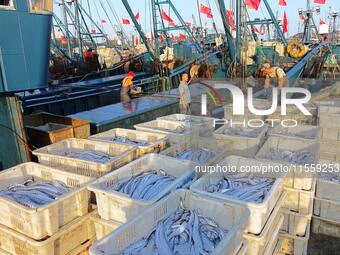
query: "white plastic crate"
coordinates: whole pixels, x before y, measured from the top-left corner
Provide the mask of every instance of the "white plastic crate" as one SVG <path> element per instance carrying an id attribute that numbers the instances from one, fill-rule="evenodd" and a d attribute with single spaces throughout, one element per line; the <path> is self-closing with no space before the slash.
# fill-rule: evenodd
<path id="1" fill-rule="evenodd" d="M 340 202 L 337 202 L 329 200 L 317 198 L 315 198 L 314 201 L 314 206 L 313 215 L 317 216 L 326 220 L 329 220 L 340 223 Z"/>
<path id="2" fill-rule="evenodd" d="M 265 118 L 265 116 L 259 116 L 254 114 L 250 112 L 246 102 L 245 110 L 245 114 L 243 115 L 233 115 L 233 104 L 229 104 L 225 106 L 224 107 L 224 118 L 227 119 L 231 119 L 235 121 L 240 121 L 252 119 L 259 119 L 264 120 Z M 267 100 L 259 99 L 254 99 L 254 107 L 259 110 L 267 110 L 271 108 L 272 104 L 272 103 Z"/>
<path id="3" fill-rule="evenodd" d="M 86 176 L 95 177 L 99 177 L 130 162 L 135 158 L 136 148 L 135 146 L 124 145 L 120 144 L 109 144 L 111 143 L 72 138 L 74 139 L 68 139 L 63 141 L 34 151 L 33 154 L 38 157 L 39 162 L 42 164 L 57 168 L 65 171 L 72 172 Z M 67 156 L 65 156 L 71 153 L 80 152 L 83 151 L 89 151 L 106 153 L 112 157 L 111 160 L 104 164 L 91 161 L 74 158 Z"/>
<path id="4" fill-rule="evenodd" d="M 187 150 L 203 148 L 213 152 L 215 153 L 215 156 L 208 161 L 201 165 L 209 166 L 213 165 L 219 162 L 225 158 L 228 154 L 229 148 L 231 146 L 231 142 L 226 141 L 223 143 L 218 143 L 216 139 L 209 137 L 211 138 L 200 138 L 199 140 L 187 142 L 182 143 L 171 146 L 159 154 L 164 155 L 176 158 L 178 154 Z M 197 165 L 201 163 L 200 162 L 194 162 L 196 166 Z"/>
<path id="5" fill-rule="evenodd" d="M 222 194 L 215 194 L 207 192 L 206 189 L 209 185 L 216 184 L 225 177 L 228 176 L 228 173 L 218 172 L 213 172 L 215 173 L 205 174 L 199 179 L 191 185 L 190 189 L 194 192 L 199 194 L 203 196 L 207 196 L 227 203 L 242 205 L 247 207 L 250 211 L 251 216 L 248 223 L 247 228 L 248 232 L 255 234 L 260 234 L 268 218 L 281 195 L 283 191 L 283 180 L 282 175 L 274 173 L 254 173 L 253 176 L 276 178 L 275 182 L 270 191 L 268 196 L 264 200 L 262 203 L 248 202 L 240 200 L 231 196 L 227 196 Z M 221 166 L 235 166 L 238 171 L 240 171 L 241 167 L 258 165 L 259 166 L 263 166 L 267 163 L 251 159 L 234 156 L 230 156 L 223 161 L 218 164 Z"/>
<path id="6" fill-rule="evenodd" d="M 192 140 L 198 139 L 198 130 L 196 129 L 192 129 L 186 124 L 179 122 L 161 120 L 157 119 L 159 120 L 155 120 L 135 125 L 136 130 L 149 132 L 160 133 L 168 135 L 169 139 L 169 142 L 172 144 L 176 143 L 180 143 Z"/>
<path id="7" fill-rule="evenodd" d="M 277 126 L 270 130 L 269 133 L 270 136 L 282 137 L 283 138 L 288 138 L 296 140 L 303 140 L 301 141 L 307 140 L 318 141 L 320 138 L 320 127 L 307 125 L 299 125 L 295 127 L 287 127 Z"/>
<path id="8" fill-rule="evenodd" d="M 237 251 L 237 255 L 246 255 L 247 253 L 248 248 L 248 244 L 244 241 L 241 246 L 238 252 Z"/>
<path id="9" fill-rule="evenodd" d="M 325 218 L 318 217 L 313 215 L 312 222 L 312 233 L 316 234 L 320 234 L 334 237 L 339 238 L 340 238 L 340 223 L 338 222 L 333 221 L 324 219 Z"/>
<path id="10" fill-rule="evenodd" d="M 95 236 L 95 232 L 90 220 L 90 213 L 74 220 L 61 228 L 57 233 L 50 237 L 41 241 L 37 241 L 4 226 L 0 225 L 0 249 L 12 254 L 21 255 L 48 255 L 53 254 L 64 255 L 68 254 L 81 245 L 89 240 L 93 239 Z"/>
<path id="11" fill-rule="evenodd" d="M 312 188 L 313 180 L 315 176 L 315 173 L 311 171 L 303 165 L 293 164 L 289 162 L 269 160 L 266 157 L 270 152 L 275 150 L 292 151 L 306 151 L 310 152 L 313 156 L 313 162 L 309 162 L 312 164 L 317 164 L 319 160 L 320 148 L 319 144 L 313 141 L 300 141 L 298 140 L 272 136 L 265 142 L 263 146 L 256 155 L 255 158 L 261 160 L 266 160 L 266 161 L 279 163 L 283 165 L 290 166 L 291 170 L 285 182 L 287 187 L 292 187 L 296 189 L 306 190 L 310 190 Z"/>
<path id="12" fill-rule="evenodd" d="M 202 215 L 212 219 L 222 228 L 228 231 L 224 238 L 213 251 L 212 255 L 218 254 L 223 255 L 227 254 L 232 255 L 237 254 L 243 240 L 243 236 L 249 215 L 249 211 L 245 207 L 236 205 L 230 205 L 226 203 L 222 203 L 199 195 L 186 190 L 178 190 L 155 204 L 153 206 L 142 213 L 136 218 L 130 221 L 119 228 L 93 245 L 90 250 L 90 254 L 95 255 L 99 255 L 112 254 L 113 251 L 119 254 L 127 247 L 137 241 L 148 236 L 155 228 L 158 222 L 181 208 L 181 204 L 186 208 L 193 210 L 197 210 Z"/>
<path id="13" fill-rule="evenodd" d="M 0 224 L 26 235 L 34 239 L 39 240 L 54 234 L 64 226 L 76 218 L 87 214 L 89 209 L 89 193 L 86 188 L 86 185 L 91 182 L 93 178 L 78 175 L 71 173 L 66 173 L 49 167 L 34 163 L 25 163 L 1 172 L 0 173 L 0 190 L 4 190 L 13 185 L 22 183 L 32 178 L 36 181 L 50 181 L 54 180 L 62 182 L 73 189 L 56 200 L 51 203 L 45 205 L 38 208 L 32 209 L 22 205 L 14 201 L 0 197 Z"/>
<path id="14" fill-rule="evenodd" d="M 272 249 L 266 250 L 264 254 L 262 255 L 282 255 L 284 254 L 280 252 L 282 246 L 282 242 L 283 242 L 282 238 L 279 238 L 276 243 L 274 247 L 274 249 Z"/>
<path id="15" fill-rule="evenodd" d="M 96 235 L 96 239 L 98 240 L 102 238 L 110 233 L 114 230 L 121 226 L 122 224 L 121 222 L 113 221 L 108 221 L 101 218 L 100 217 L 97 211 L 91 215 L 91 219 L 94 225 L 94 227 Z"/>
<path id="16" fill-rule="evenodd" d="M 131 144 L 121 142 L 113 141 L 111 140 L 115 137 L 125 137 L 129 139 L 150 143 L 147 145 L 136 145 L 137 149 L 137 157 L 141 156 L 148 153 L 158 152 L 164 150 L 166 146 L 168 138 L 167 135 L 148 132 L 139 131 L 128 129 L 115 128 L 105 132 L 94 135 L 89 137 L 90 140 L 94 140 L 113 143 L 130 145 Z"/>
<path id="17" fill-rule="evenodd" d="M 95 243 L 96 239 L 96 237 L 95 237 L 91 239 L 82 244 L 71 251 L 72 252 L 67 253 L 67 255 L 87 255 L 89 254 L 89 250 L 91 246 Z"/>
<path id="18" fill-rule="evenodd" d="M 170 121 L 173 121 L 183 123 L 184 123 L 194 129 L 198 129 L 199 135 L 206 135 L 210 134 L 214 131 L 215 127 L 215 122 L 216 118 L 209 117 L 203 116 L 199 116 L 180 114 L 173 114 L 171 115 L 163 116 L 156 119 Z"/>
<path id="19" fill-rule="evenodd" d="M 300 190 L 292 188 L 289 188 L 285 187 L 286 192 L 287 190 L 287 195 L 284 203 L 283 208 L 287 209 L 293 212 L 296 212 L 300 214 L 306 214 L 308 215 L 311 211 L 313 207 L 313 204 L 315 193 L 316 180 L 314 178 L 312 188 L 310 191 Z"/>
<path id="20" fill-rule="evenodd" d="M 248 246 L 247 255 L 262 255 L 266 249 L 267 246 L 274 245 L 276 240 L 278 239 L 279 232 L 281 227 L 283 223 L 284 217 L 282 213 L 280 213 L 280 208 L 282 205 L 285 197 L 285 193 L 283 193 L 269 217 L 261 233 L 257 235 L 252 234 L 248 233 L 244 235 L 244 239 L 247 240 Z"/>
<path id="21" fill-rule="evenodd" d="M 233 155 L 242 156 L 251 158 L 255 157 L 256 154 L 265 141 L 267 130 L 268 132 L 268 127 L 266 124 L 264 127 L 258 128 L 251 128 L 249 129 L 255 130 L 259 130 L 259 133 L 257 137 L 249 137 L 238 135 L 230 135 L 224 134 L 225 130 L 230 129 L 232 128 L 230 124 L 223 126 L 219 128 L 214 132 L 214 135 L 218 141 L 231 141 L 232 143 L 231 147 L 229 149 Z M 235 126 L 234 128 L 239 128 L 239 126 Z"/>
<path id="22" fill-rule="evenodd" d="M 321 141 L 334 142 L 339 142 L 340 140 L 340 127 L 321 127 L 321 132 L 320 137 Z"/>
<path id="23" fill-rule="evenodd" d="M 317 175 L 317 177 L 315 198 L 316 197 L 318 198 L 325 199 L 340 202 L 340 183 L 333 182 L 329 180 L 322 178 L 321 173 Z M 328 167 L 340 167 L 340 162 L 324 161 L 320 161 L 319 164 L 324 167 L 328 166 L 327 169 L 325 170 L 329 171 L 331 170 L 326 170 L 331 168 Z M 340 173 L 331 173 L 335 176 L 336 176 L 340 177 Z"/>
<path id="24" fill-rule="evenodd" d="M 320 146 L 320 159 L 325 160 L 333 161 L 337 161 L 340 162 L 340 141 L 336 141 L 332 140 L 334 141 L 321 141 Z"/>
<path id="25" fill-rule="evenodd" d="M 88 189 L 95 193 L 96 197 L 99 215 L 106 220 L 113 220 L 124 223 L 129 220 L 138 215 L 144 210 L 152 205 L 165 196 L 177 189 L 189 184 L 191 182 L 196 178 L 195 168 L 193 163 L 189 161 L 185 161 L 176 159 L 162 155 L 156 154 L 148 154 L 111 173 L 99 179 L 88 187 Z M 107 190 L 108 187 L 113 185 L 123 178 L 137 175 L 150 170 L 161 170 L 177 178 L 174 182 L 160 191 L 158 195 L 147 201 L 143 201 L 130 198 L 128 195 L 112 190 Z"/>
<path id="26" fill-rule="evenodd" d="M 283 233 L 280 233 L 279 237 L 282 241 L 281 249 L 280 250 L 280 254 L 299 255 L 307 255 L 308 242 L 310 237 L 310 230 L 311 224 L 309 223 L 306 229 L 306 233 L 304 237 L 300 237 L 287 234 Z"/>
<path id="27" fill-rule="evenodd" d="M 332 106 L 319 106 L 318 111 L 319 109 L 318 120 L 318 124 L 322 127 L 340 127 L 340 107 Z"/>
<path id="28" fill-rule="evenodd" d="M 307 214 L 301 214 L 294 212 L 291 211 L 287 209 L 282 209 L 282 213 L 284 214 L 284 221 L 281 228 L 281 231 L 291 235 L 301 236 L 305 236 L 306 232 L 305 234 L 306 229 L 312 218 L 313 210 L 312 206 L 309 213 Z"/>

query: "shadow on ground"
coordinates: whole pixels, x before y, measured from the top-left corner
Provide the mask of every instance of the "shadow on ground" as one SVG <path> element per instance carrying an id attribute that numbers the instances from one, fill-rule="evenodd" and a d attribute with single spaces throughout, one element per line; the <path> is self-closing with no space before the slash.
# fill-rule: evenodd
<path id="1" fill-rule="evenodd" d="M 308 255 L 340 255 L 340 239 L 338 238 L 327 236 L 326 235 L 314 234 L 311 233 L 310 239 L 308 245 Z"/>

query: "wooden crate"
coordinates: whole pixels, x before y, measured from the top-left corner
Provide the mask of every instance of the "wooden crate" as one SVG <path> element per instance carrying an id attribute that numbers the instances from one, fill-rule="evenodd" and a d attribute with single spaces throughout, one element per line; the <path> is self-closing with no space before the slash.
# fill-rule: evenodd
<path id="1" fill-rule="evenodd" d="M 53 235 L 60 230 L 61 227 L 67 224 L 76 218 L 84 215 L 88 213 L 89 203 L 89 192 L 85 186 L 94 179 L 87 177 L 77 175 L 72 173 L 68 173 L 35 163 L 25 163 L 9 169 L 0 173 L 0 190 L 3 190 L 10 186 L 23 182 L 33 177 L 35 180 L 44 181 L 58 180 L 75 189 L 62 196 L 53 202 L 38 208 L 31 209 L 11 200 L 0 197 L 0 224 L 26 235 L 36 240 L 39 240 Z"/>

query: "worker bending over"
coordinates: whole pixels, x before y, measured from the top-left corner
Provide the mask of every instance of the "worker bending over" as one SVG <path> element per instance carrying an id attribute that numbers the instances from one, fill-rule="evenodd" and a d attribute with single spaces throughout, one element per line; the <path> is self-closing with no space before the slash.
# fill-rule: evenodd
<path id="1" fill-rule="evenodd" d="M 191 98 L 189 86 L 189 77 L 187 73 L 183 73 L 182 76 L 182 78 L 179 86 L 180 100 L 180 110 L 182 114 L 190 114 L 190 110 Z"/>
<path id="2" fill-rule="evenodd" d="M 129 94 L 130 91 L 133 85 L 133 78 L 135 77 L 135 73 L 132 71 L 131 70 L 128 74 L 128 76 L 123 79 L 120 92 L 120 98 L 122 103 L 127 103 L 131 101 Z"/>

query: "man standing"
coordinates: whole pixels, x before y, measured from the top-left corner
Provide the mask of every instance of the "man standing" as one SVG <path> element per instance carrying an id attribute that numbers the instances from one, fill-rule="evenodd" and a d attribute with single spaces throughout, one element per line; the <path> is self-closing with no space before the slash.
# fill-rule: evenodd
<path id="1" fill-rule="evenodd" d="M 129 92 L 133 85 L 133 78 L 135 77 L 135 73 L 132 71 L 131 70 L 128 74 L 128 76 L 123 79 L 121 88 L 120 93 L 120 98 L 122 103 L 129 103 L 131 100 L 129 94 Z"/>
<path id="2" fill-rule="evenodd" d="M 180 100 L 180 110 L 182 114 L 190 114 L 190 110 L 191 98 L 190 91 L 188 83 L 189 79 L 189 77 L 187 73 L 183 73 L 182 76 L 182 78 L 179 86 Z"/>

